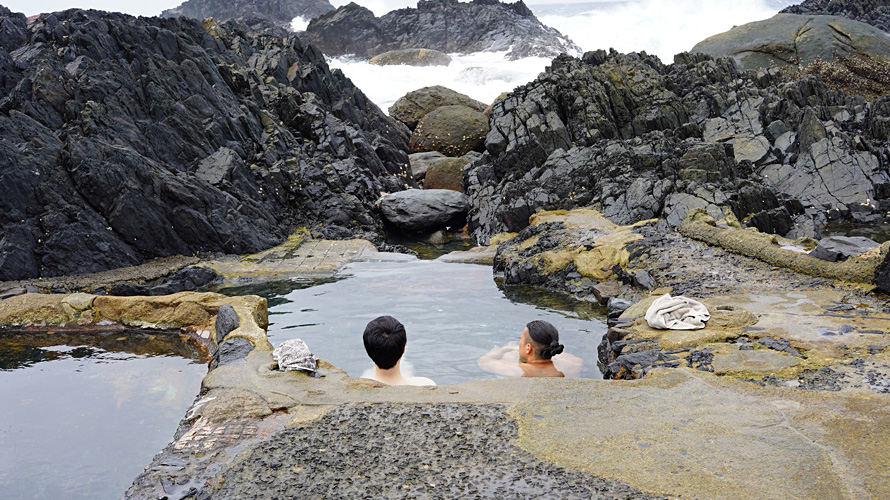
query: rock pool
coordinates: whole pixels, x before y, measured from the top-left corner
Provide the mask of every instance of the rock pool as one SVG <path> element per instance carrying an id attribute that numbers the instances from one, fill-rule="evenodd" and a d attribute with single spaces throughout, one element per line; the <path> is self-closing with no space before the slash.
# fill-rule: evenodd
<path id="1" fill-rule="evenodd" d="M 345 370 L 349 375 L 357 377 L 373 366 L 362 345 L 362 333 L 368 321 L 382 314 L 393 315 L 405 325 L 408 335 L 405 359 L 418 375 L 430 377 L 440 384 L 455 383 L 496 376 L 478 369 L 476 360 L 492 348 L 516 342 L 526 323 L 535 319 L 547 320 L 557 327 L 566 350 L 584 360 L 580 377 L 597 378 L 602 376 L 596 365 L 596 349 L 605 330 L 599 306 L 574 300 L 568 296 L 522 287 L 502 287 L 492 278 L 490 266 L 421 261 L 402 263 L 380 262 L 359 262 L 348 265 L 337 275 L 340 279 L 310 286 L 293 284 L 294 290 L 277 288 L 251 289 L 250 293 L 261 293 L 270 300 L 268 337 L 274 346 L 290 338 L 302 338 L 317 356 Z"/>
<path id="2" fill-rule="evenodd" d="M 118 498 L 156 453 L 171 439 L 184 413 L 199 392 L 201 380 L 206 373 L 206 360 L 201 359 L 179 339 L 133 331 L 106 332 L 101 334 L 41 334 L 0 331 L 0 388 L 3 410 L 0 414 L 0 490 L 6 499 L 85 499 Z"/>

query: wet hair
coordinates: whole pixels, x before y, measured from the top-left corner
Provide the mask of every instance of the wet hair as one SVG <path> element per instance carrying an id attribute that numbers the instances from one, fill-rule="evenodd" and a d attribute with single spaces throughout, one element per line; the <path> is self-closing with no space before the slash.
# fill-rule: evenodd
<path id="1" fill-rule="evenodd" d="M 559 336 L 558 331 L 551 323 L 541 320 L 535 320 L 526 325 L 534 348 L 536 357 L 543 359 L 550 359 L 555 355 L 562 353 L 564 349 L 563 345 L 559 343 Z"/>
<path id="2" fill-rule="evenodd" d="M 366 351 L 369 356 L 380 369 L 389 369 L 395 366 L 403 354 L 407 340 L 406 331 L 402 323 L 390 316 L 381 316 L 369 322 L 366 327 L 363 334 L 363 340 Z"/>

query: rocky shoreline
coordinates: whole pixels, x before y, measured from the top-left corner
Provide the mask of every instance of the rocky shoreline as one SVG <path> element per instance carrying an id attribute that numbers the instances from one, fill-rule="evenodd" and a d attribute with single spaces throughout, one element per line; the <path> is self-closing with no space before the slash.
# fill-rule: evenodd
<path id="1" fill-rule="evenodd" d="M 728 39 L 758 30 L 795 29 L 793 66 L 807 62 L 796 45 L 806 28 L 824 39 L 863 29 L 822 14 L 844 15 L 887 29 L 878 2 L 808 0 L 792 14 L 737 28 L 665 63 L 652 55 L 599 50 L 572 57 L 572 42 L 540 24 L 522 2 L 431 0 L 378 18 L 357 4 L 327 10 L 301 35 L 261 28 L 280 17 L 248 23 L 149 18 L 76 10 L 27 18 L 0 7 L 0 289 L 0 328 L 23 330 L 120 328 L 173 329 L 209 354 L 208 376 L 170 443 L 134 481 L 124 498 L 261 498 L 295 493 L 335 498 L 370 497 L 629 498 L 888 498 L 890 425 L 890 241 L 835 252 L 821 233 L 827 222 L 890 225 L 890 85 L 866 73 L 873 94 L 848 92 L 816 73 L 778 68 L 748 54 L 763 52 Z M 493 379 L 436 387 L 387 387 L 319 361 L 320 377 L 280 371 L 272 357 L 266 300 L 252 295 L 226 297 L 211 290 L 333 276 L 347 262 L 414 260 L 384 238 L 396 234 L 418 239 L 474 238 L 479 247 L 440 260 L 489 265 L 504 287 L 532 285 L 602 305 L 608 329 L 597 348 L 604 379 Z M 340 71 L 330 70 L 319 47 L 367 56 L 392 49 L 504 50 L 517 33 L 529 40 L 512 46 L 512 57 L 556 56 L 543 74 L 486 105 L 438 86 L 411 92 L 384 114 Z M 648 306 L 666 293 L 700 299 L 712 316 L 701 330 L 655 330 L 643 318 Z M 473 17 L 459 39 L 444 40 L 429 16 L 440 11 L 453 22 Z M 868 27 L 884 45 L 863 42 L 857 58 L 884 58 L 890 45 Z"/>

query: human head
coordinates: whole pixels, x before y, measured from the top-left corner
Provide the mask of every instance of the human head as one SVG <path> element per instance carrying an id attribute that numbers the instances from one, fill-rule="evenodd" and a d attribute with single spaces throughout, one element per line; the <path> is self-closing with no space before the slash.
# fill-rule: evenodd
<path id="1" fill-rule="evenodd" d="M 564 349 L 563 345 L 559 343 L 559 336 L 558 331 L 551 323 L 541 320 L 536 320 L 527 324 L 520 341 L 520 350 L 526 344 L 531 345 L 535 359 L 549 360 L 555 355 L 562 353 Z"/>
<path id="2" fill-rule="evenodd" d="M 381 316 L 369 322 L 364 330 L 363 341 L 367 354 L 380 369 L 390 369 L 396 365 L 404 352 L 407 340 L 405 328 L 398 320 L 390 316 Z"/>

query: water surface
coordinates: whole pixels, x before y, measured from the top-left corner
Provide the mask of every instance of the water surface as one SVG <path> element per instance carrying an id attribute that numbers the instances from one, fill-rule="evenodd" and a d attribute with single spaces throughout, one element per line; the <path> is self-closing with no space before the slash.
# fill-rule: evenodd
<path id="1" fill-rule="evenodd" d="M 207 370 L 204 360 L 175 337 L 149 335 L 139 332 L 116 332 L 91 335 L 36 335 L 0 331 L 0 499 L 95 500 L 120 498 L 153 457 L 171 441 L 178 424 L 200 389 L 200 383 Z"/>
<path id="2" fill-rule="evenodd" d="M 405 325 L 408 337 L 405 359 L 419 376 L 429 377 L 441 384 L 497 377 L 478 368 L 476 360 L 494 347 L 517 342 L 525 324 L 536 319 L 548 320 L 557 327 L 566 351 L 585 360 L 581 376 L 599 378 L 601 374 L 596 365 L 596 348 L 605 330 L 598 306 L 562 295 L 531 288 L 501 288 L 492 277 L 492 267 L 431 261 L 416 261 L 405 263 L 353 263 L 340 272 L 341 280 L 295 289 L 285 294 L 271 296 L 269 337 L 274 346 L 290 338 L 302 338 L 317 356 L 342 368 L 352 376 L 359 376 L 373 366 L 362 345 L 362 333 L 369 320 L 384 314 L 394 316 Z"/>

